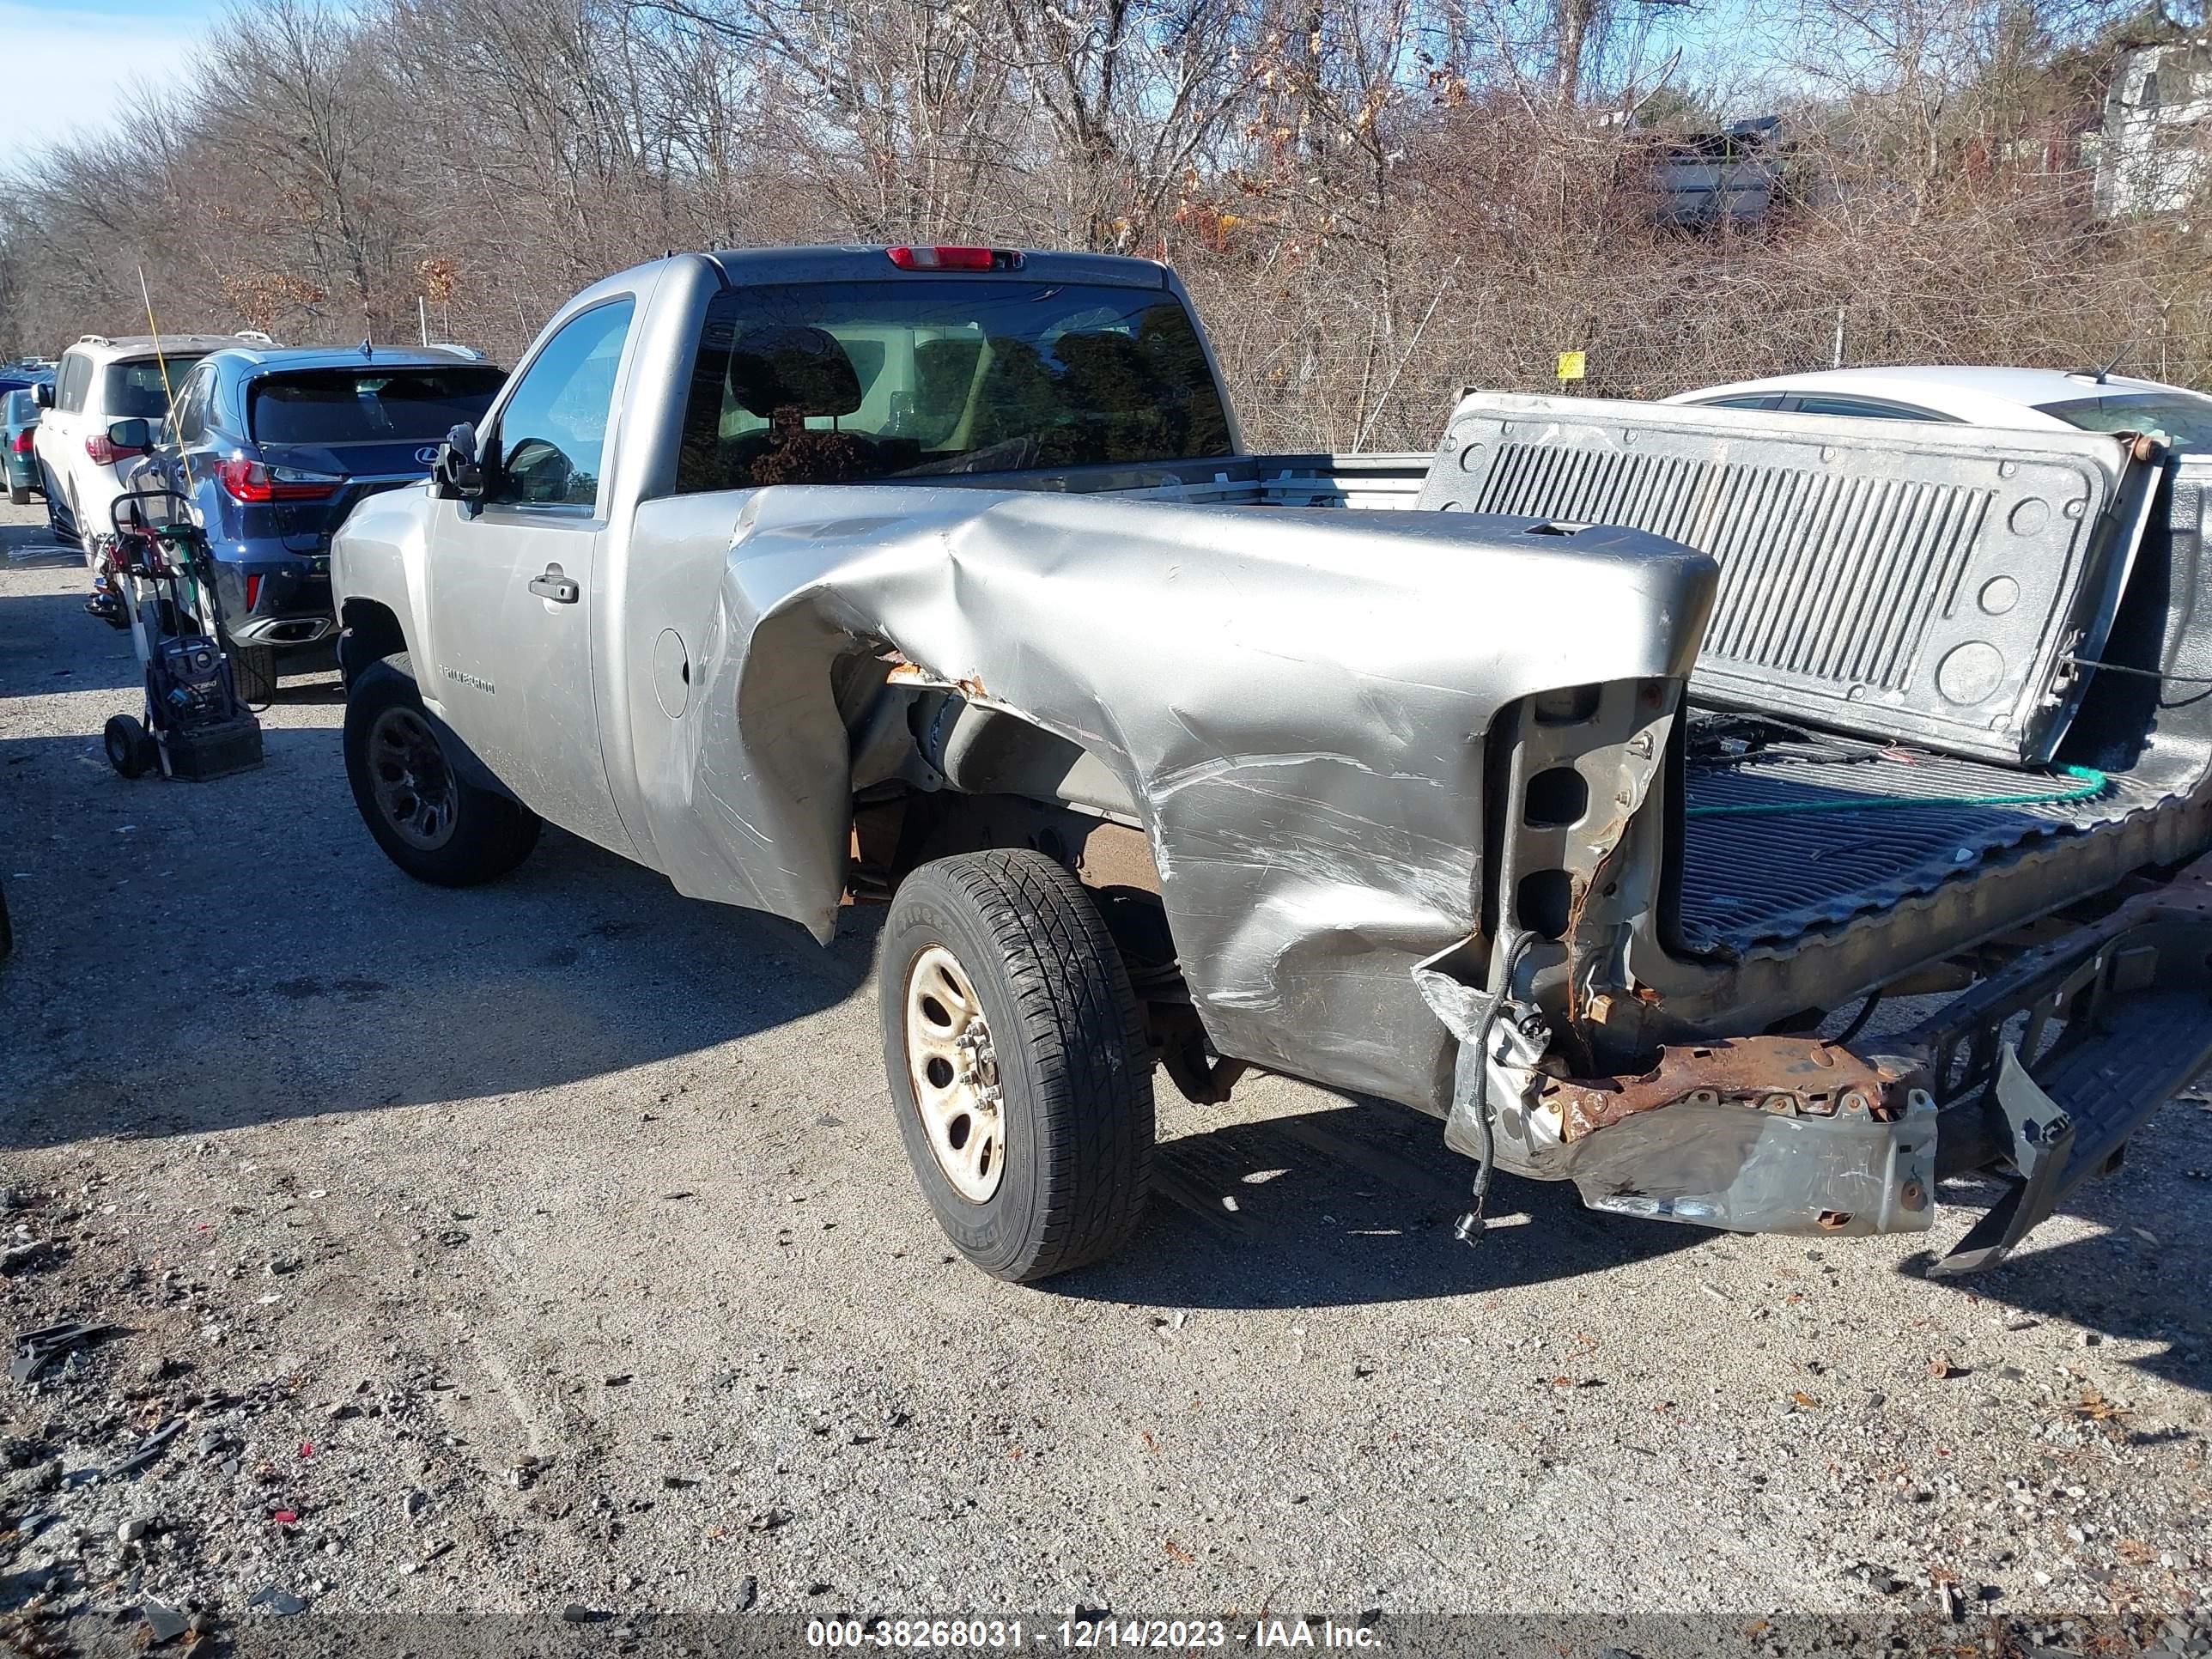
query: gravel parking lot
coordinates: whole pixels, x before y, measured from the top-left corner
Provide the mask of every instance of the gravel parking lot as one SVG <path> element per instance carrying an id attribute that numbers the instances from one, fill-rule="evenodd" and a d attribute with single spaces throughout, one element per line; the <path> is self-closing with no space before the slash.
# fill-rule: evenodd
<path id="1" fill-rule="evenodd" d="M 10 1329 L 81 1322 L 120 1328 L 5 1395 L 0 1610 L 131 1636 L 149 1599 L 224 1632 L 410 1610 L 600 1616 L 623 1632 L 649 1613 L 975 1612 L 1407 1619 L 1442 1613 L 1724 1615 L 1711 1628 L 1800 1646 L 1899 1626 L 1973 1652 L 2212 1642 L 2212 1105 L 2186 1097 L 2162 1112 L 2127 1164 L 1996 1273 L 1960 1285 L 1923 1277 L 1989 1192 L 1954 1190 L 1932 1237 L 1833 1242 L 1726 1237 L 1584 1213 L 1569 1188 L 1502 1182 L 1492 1210 L 1527 1218 L 1468 1249 L 1449 1236 L 1470 1173 L 1429 1121 L 1263 1078 L 1224 1110 L 1185 1106 L 1162 1080 L 1163 1192 L 1122 1259 L 1030 1290 L 994 1283 L 952 1257 L 908 1175 L 884 1085 L 869 975 L 873 916 L 855 911 L 827 951 L 786 925 L 679 898 L 661 879 L 555 830 L 514 878 L 465 893 L 418 887 L 386 864 L 357 821 L 338 760 L 336 678 L 289 683 L 266 715 L 266 765 L 208 785 L 122 781 L 100 755 L 102 721 L 139 701 L 130 641 L 82 614 L 82 565 L 42 545 L 42 514 L 11 509 L 0 564 L 0 869 L 18 943 L 0 975 Z M 172 1421 L 148 1468 L 97 1479 Z M 1603 1641 L 1642 1652 L 1632 1622 Z"/>

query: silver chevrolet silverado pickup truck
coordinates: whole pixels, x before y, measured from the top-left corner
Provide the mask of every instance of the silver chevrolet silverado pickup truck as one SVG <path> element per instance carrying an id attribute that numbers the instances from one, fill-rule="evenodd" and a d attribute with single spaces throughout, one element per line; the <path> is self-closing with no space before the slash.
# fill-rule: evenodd
<path id="1" fill-rule="evenodd" d="M 1126 1241 L 1146 1202 L 1156 1068 L 1201 1102 L 1256 1066 L 1431 1113 L 1474 1165 L 1473 1227 L 1492 1170 L 1572 1181 L 1597 1208 L 1726 1228 L 1847 1235 L 1928 1229 L 1944 1178 L 1993 1171 L 2003 1192 L 1941 1265 L 1954 1272 L 1996 1261 L 2128 1140 L 2212 1054 L 2212 889 L 2192 863 L 2212 842 L 2212 595 L 2197 474 L 2146 436 L 2009 431 L 1471 393 L 1430 458 L 1249 453 L 1205 337 L 1171 272 L 1139 260 L 976 248 L 831 248 L 676 255 L 599 282 L 554 317 L 479 428 L 454 430 L 428 484 L 365 501 L 335 540 L 349 781 L 371 834 L 408 873 L 452 886 L 496 878 L 528 854 L 543 818 L 665 874 L 684 894 L 791 917 L 826 941 L 845 905 L 883 904 L 878 981 L 890 1092 L 915 1172 L 946 1234 L 987 1272 L 1029 1280 L 1091 1261 Z M 1910 996 L 1917 1024 L 1866 1016 Z"/>

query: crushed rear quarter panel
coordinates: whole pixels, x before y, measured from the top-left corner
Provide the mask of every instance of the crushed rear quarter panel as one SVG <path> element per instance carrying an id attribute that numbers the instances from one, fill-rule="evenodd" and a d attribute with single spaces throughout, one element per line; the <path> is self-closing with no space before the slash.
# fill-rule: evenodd
<path id="1" fill-rule="evenodd" d="M 787 915 L 827 939 L 844 888 L 849 819 L 848 738 L 831 679 L 840 658 L 886 650 L 1082 746 L 1112 770 L 1139 805 L 1185 977 L 1209 1034 L 1223 1054 L 1439 1110 L 1449 1098 L 1448 1036 L 1417 993 L 1412 966 L 1476 930 L 1480 908 L 1485 734 L 1504 706 L 1541 690 L 1687 673 L 1711 609 L 1717 571 L 1710 558 L 1644 533 L 1456 514 L 1379 514 L 1212 507 L 961 488 L 872 485 L 784 488 L 642 503 L 623 557 L 670 598 L 706 577 L 701 556 L 716 549 L 708 614 L 688 617 L 693 691 L 681 719 L 667 720 L 639 682 L 640 635 L 658 623 L 649 586 L 630 593 L 629 706 L 647 847 L 681 891 Z"/>

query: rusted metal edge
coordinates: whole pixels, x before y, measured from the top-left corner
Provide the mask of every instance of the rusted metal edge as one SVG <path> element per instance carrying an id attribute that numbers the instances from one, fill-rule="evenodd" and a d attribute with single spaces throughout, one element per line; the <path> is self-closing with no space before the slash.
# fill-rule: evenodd
<path id="1" fill-rule="evenodd" d="M 1887 1042 L 1890 1053 L 1869 1058 L 1834 1042 L 1796 1036 L 1758 1036 L 1664 1047 L 1656 1066 L 1640 1075 L 1597 1078 L 1543 1076 L 1536 1089 L 1539 1105 L 1558 1113 L 1562 1140 L 1571 1142 L 1635 1115 L 1685 1102 L 1725 1104 L 1783 1115 L 1824 1116 L 1863 1110 L 1878 1121 L 1894 1121 L 1905 1113 L 1908 1091 L 1925 1084 L 1936 1054 L 1928 1035 L 1943 1018 Z M 2158 919 L 2212 917 L 2212 854 L 2197 859 L 2158 890 L 2135 896 L 2103 918 L 2028 954 L 2014 968 L 2042 969 L 2089 952 L 2129 929 Z"/>
<path id="2" fill-rule="evenodd" d="M 1585 1079 L 1547 1077 L 1538 1085 L 1539 1105 L 1559 1113 L 1562 1139 L 1570 1142 L 1637 1114 L 1680 1103 L 1729 1104 L 1784 1115 L 1834 1116 L 1839 1112 L 1863 1112 L 1881 1121 L 1903 1116 L 1908 1080 L 1917 1069 L 1895 1061 L 1869 1060 L 1837 1044 L 1803 1037 L 1759 1036 L 1663 1048 L 1657 1065 L 1640 1076 Z"/>

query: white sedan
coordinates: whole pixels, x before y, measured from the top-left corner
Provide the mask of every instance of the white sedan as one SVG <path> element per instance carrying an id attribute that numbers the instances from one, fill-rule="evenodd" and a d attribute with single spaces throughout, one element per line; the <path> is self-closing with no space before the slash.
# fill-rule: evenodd
<path id="1" fill-rule="evenodd" d="M 1971 424 L 2014 428 L 2073 428 L 2154 433 L 2178 449 L 2212 450 L 2212 396 L 2155 381 L 2097 373 L 1986 367 L 1905 366 L 1818 371 L 1741 382 L 1684 392 L 1664 400 L 1671 404 Z"/>

